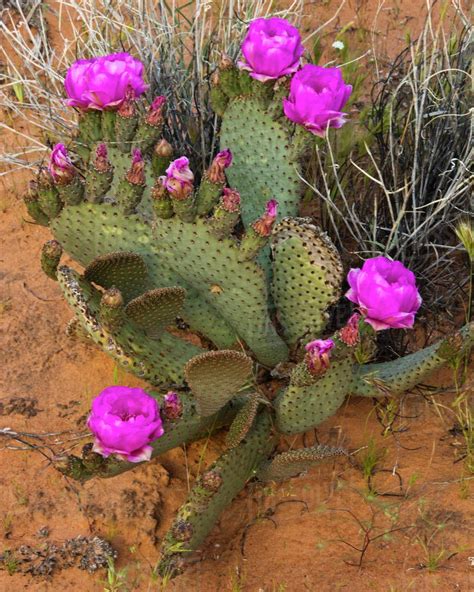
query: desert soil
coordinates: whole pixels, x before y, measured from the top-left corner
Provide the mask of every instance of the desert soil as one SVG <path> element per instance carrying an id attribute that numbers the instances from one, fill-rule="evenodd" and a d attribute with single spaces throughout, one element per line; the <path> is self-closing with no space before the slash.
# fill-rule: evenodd
<path id="1" fill-rule="evenodd" d="M 361 451 L 352 461 L 329 462 L 283 484 L 249 484 L 223 515 L 195 562 L 185 574 L 168 584 L 167 590 L 175 592 L 243 591 L 248 592 L 352 591 L 463 591 L 474 590 L 474 561 L 471 482 L 463 473 L 462 462 L 458 462 L 463 442 L 453 425 L 452 415 L 441 407 L 449 407 L 454 395 L 448 391 L 434 400 L 413 392 L 403 400 L 393 432 L 385 433 L 372 401 L 352 397 L 336 415 L 304 439 L 307 445 L 317 440 Z M 2 371 L 0 377 L 0 427 L 28 433 L 49 433 L 48 440 L 55 450 L 80 447 L 86 442 L 84 422 L 93 396 L 112 383 L 139 385 L 140 381 L 118 370 L 105 354 L 66 338 L 64 328 L 71 315 L 56 284 L 43 275 L 38 262 L 42 244 L 51 237 L 48 230 L 28 222 L 20 197 L 27 178 L 8 176 L 1 192 L 0 323 Z M 179 449 L 112 480 L 96 480 L 80 485 L 61 476 L 38 451 L 13 450 L 22 444 L 1 440 L 0 553 L 10 550 L 18 554 L 22 544 L 38 548 L 48 544 L 59 545 L 76 536 L 99 536 L 109 541 L 117 552 L 116 570 L 127 568 L 123 590 L 161 590 L 151 573 L 158 557 L 158 545 L 197 473 L 201 455 L 208 464 L 224 447 L 220 436 Z M 50 577 L 23 574 L 27 564 L 13 563 L 0 573 L 0 590 L 41 592 L 67 590 L 85 592 L 104 591 L 105 570 L 90 574 L 75 567 L 54 570 Z M 416 2 L 385 2 L 377 31 L 393 52 L 409 29 L 414 37 L 422 24 Z M 361 43 L 359 28 L 372 29 L 377 2 L 349 2 L 331 27 L 334 32 L 352 22 L 354 39 Z M 374 493 L 370 494 L 360 464 L 371 440 L 379 457 L 372 482 Z M 449 384 L 451 376 L 448 371 L 433 377 L 432 384 Z M 282 447 L 302 445 L 302 438 L 282 442 Z M 17 139 L 5 135 L 3 142 L 10 151 Z M 320 2 L 308 2 L 308 11 L 319 11 Z"/>

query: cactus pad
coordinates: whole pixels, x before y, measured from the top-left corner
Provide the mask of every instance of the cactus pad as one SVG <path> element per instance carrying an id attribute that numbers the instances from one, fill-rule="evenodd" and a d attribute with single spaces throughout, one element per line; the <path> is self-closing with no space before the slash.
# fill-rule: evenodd
<path id="1" fill-rule="evenodd" d="M 231 147 L 234 160 L 227 173 L 230 186 L 239 191 L 242 199 L 241 207 L 243 224 L 247 227 L 263 213 L 267 201 L 275 197 L 279 204 L 279 217 L 292 216 L 297 214 L 301 194 L 300 190 L 299 167 L 291 154 L 287 129 L 268 114 L 263 103 L 253 97 L 239 97 L 232 100 L 227 107 L 222 120 L 220 143 L 221 147 Z"/>
<path id="2" fill-rule="evenodd" d="M 474 323 L 472 322 L 452 336 L 447 337 L 441 341 L 423 349 L 395 360 L 383 363 L 369 364 L 355 368 L 351 392 L 356 395 L 373 397 L 400 394 L 412 388 L 419 383 L 434 370 L 443 365 L 446 361 L 445 354 L 447 349 L 451 347 L 452 342 L 456 342 L 457 353 L 461 354 L 468 349 L 474 340 Z"/>
<path id="3" fill-rule="evenodd" d="M 342 265 L 337 251 L 325 234 L 306 219 L 287 219 L 281 221 L 274 230 L 272 246 L 273 254 L 273 283 L 272 290 L 279 321 L 284 329 L 287 342 L 294 346 L 301 338 L 308 340 L 319 335 L 326 325 L 327 317 L 326 309 L 338 300 L 342 276 Z"/>
<path id="4" fill-rule="evenodd" d="M 323 445 L 318 445 L 313 447 L 287 451 L 276 455 L 271 461 L 264 463 L 257 475 L 260 480 L 265 481 L 279 481 L 287 479 L 307 471 L 315 465 L 328 458 L 348 455 L 344 449 Z"/>
<path id="5" fill-rule="evenodd" d="M 279 431 L 286 434 L 291 434 L 304 432 L 318 425 L 334 414 L 344 401 L 352 378 L 352 358 L 332 362 L 329 371 L 318 378 L 311 384 L 303 386 L 298 386 L 290 383 L 287 389 L 280 393 L 274 403 L 276 414 L 276 424 Z"/>
<path id="6" fill-rule="evenodd" d="M 174 218 L 170 220 L 156 220 L 155 237 L 159 241 L 160 253 L 186 282 L 199 291 L 206 301 L 223 316 L 254 353 L 256 358 L 264 365 L 272 366 L 286 358 L 288 354 L 287 347 L 278 335 L 269 317 L 267 306 L 268 297 L 265 278 L 262 269 L 254 262 L 239 262 L 239 251 L 234 241 L 227 239 L 219 240 L 213 235 L 212 230 L 202 219 L 197 219 L 194 224 L 188 224 Z"/>
<path id="7" fill-rule="evenodd" d="M 162 556 L 158 571 L 163 575 L 176 575 L 191 550 L 196 550 L 213 527 L 222 511 L 244 486 L 248 479 L 254 475 L 257 468 L 274 447 L 274 440 L 271 435 L 271 420 L 269 414 L 265 412 L 258 417 L 255 425 L 240 445 L 226 452 L 198 479 L 187 500 L 178 512 L 176 520 L 164 539 L 162 549 Z M 176 533 L 188 532 L 188 537 L 176 537 Z M 214 478 L 206 479 L 208 475 Z"/>
<path id="8" fill-rule="evenodd" d="M 203 353 L 193 358 L 186 364 L 185 371 L 186 379 L 197 401 L 199 413 L 204 417 L 214 413 L 231 399 L 244 384 L 249 377 L 252 369 L 252 359 L 243 353 L 232 350 L 221 350 Z"/>
<path id="9" fill-rule="evenodd" d="M 125 301 L 131 300 L 146 290 L 147 286 L 148 274 L 147 269 L 142 257 L 136 253 L 126 252 L 115 252 L 97 257 L 87 266 L 84 272 L 84 278 L 106 289 L 115 287 L 119 289 Z"/>
<path id="10" fill-rule="evenodd" d="M 236 447 L 245 437 L 253 425 L 260 403 L 265 400 L 257 393 L 254 393 L 250 395 L 245 403 L 237 414 L 232 423 L 226 436 L 226 445 L 230 448 Z"/>
<path id="11" fill-rule="evenodd" d="M 116 360 L 123 368 L 142 378 L 149 380 L 153 385 L 183 383 L 183 368 L 186 362 L 201 351 L 198 347 L 165 332 L 157 339 L 151 339 L 140 329 L 135 327 L 130 323 L 125 323 L 113 334 L 99 323 L 100 298 L 101 294 L 90 283 L 68 267 L 63 266 L 58 269 L 58 281 L 66 299 L 75 312 L 78 319 L 93 341 Z"/>
<path id="12" fill-rule="evenodd" d="M 236 333 L 216 310 L 194 289 L 185 282 L 174 270 L 174 262 L 167 264 L 160 253 L 151 227 L 142 220 L 140 216 L 123 214 L 111 204 L 94 204 L 84 203 L 78 206 L 71 206 L 63 209 L 60 216 L 51 222 L 51 228 L 56 238 L 68 254 L 84 266 L 88 265 L 97 257 L 116 252 L 132 252 L 142 257 L 148 271 L 151 287 L 161 287 L 180 286 L 188 290 L 182 313 L 184 319 L 193 329 L 202 333 L 220 347 L 227 347 L 236 342 Z"/>
<path id="13" fill-rule="evenodd" d="M 185 298 L 186 292 L 183 288 L 175 287 L 159 288 L 148 291 L 128 303 L 126 307 L 125 311 L 129 319 L 144 330 L 150 337 L 154 338 L 159 336 L 165 328 L 174 322 L 180 311 Z"/>

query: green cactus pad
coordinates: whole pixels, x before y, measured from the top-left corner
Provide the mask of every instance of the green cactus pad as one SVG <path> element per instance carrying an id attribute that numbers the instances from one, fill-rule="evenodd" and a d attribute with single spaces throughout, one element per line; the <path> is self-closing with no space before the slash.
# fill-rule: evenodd
<path id="1" fill-rule="evenodd" d="M 168 288 L 159 288 L 148 291 L 128 303 L 125 310 L 128 318 L 145 331 L 147 335 L 153 338 L 157 338 L 166 327 L 174 323 L 182 307 L 187 292 L 183 288 L 175 287 Z"/>
<path id="2" fill-rule="evenodd" d="M 199 412 L 202 416 L 208 416 L 216 412 L 232 398 L 243 385 L 248 378 L 252 370 L 252 360 L 246 354 L 232 350 L 220 350 L 203 353 L 189 360 L 185 368 L 185 377 L 196 399 Z"/>
<path id="3" fill-rule="evenodd" d="M 149 273 L 151 287 L 161 287 L 180 286 L 188 290 L 182 313 L 183 319 L 195 330 L 203 334 L 220 347 L 229 347 L 236 342 L 236 333 L 213 306 L 209 303 L 174 271 L 175 263 L 171 257 L 169 263 L 160 252 L 159 245 L 151 227 L 137 215 L 125 215 L 111 204 L 84 204 L 64 208 L 60 216 L 51 223 L 52 232 L 68 254 L 85 267 L 97 257 L 115 252 L 132 252 L 142 256 Z"/>
<path id="4" fill-rule="evenodd" d="M 230 448 L 236 448 L 245 437 L 253 425 L 259 406 L 262 401 L 261 396 L 257 393 L 252 393 L 248 398 L 245 404 L 237 414 L 232 423 L 226 436 L 226 445 Z"/>
<path id="5" fill-rule="evenodd" d="M 282 325 L 287 342 L 293 346 L 303 339 L 307 340 L 317 338 L 327 323 L 327 308 L 338 300 L 343 275 L 342 265 L 337 251 L 327 236 L 319 229 L 311 224 L 308 219 L 296 219 L 286 218 L 280 222 L 274 230 L 272 239 L 273 261 L 273 280 L 272 291 L 279 321 Z"/>
<path id="6" fill-rule="evenodd" d="M 262 269 L 254 262 L 239 262 L 239 250 L 233 240 L 229 239 L 218 240 L 204 220 L 198 219 L 192 224 L 183 223 L 175 218 L 171 220 L 157 220 L 155 229 L 156 239 L 159 243 L 160 253 L 186 282 L 199 291 L 206 301 L 224 317 L 253 352 L 258 361 L 265 365 L 272 366 L 287 358 L 288 350 L 282 339 L 278 336 L 269 316 L 267 306 L 268 297 L 265 278 Z"/>
<path id="7" fill-rule="evenodd" d="M 278 395 L 274 403 L 276 414 L 276 426 L 279 431 L 286 434 L 300 433 L 312 429 L 334 414 L 337 409 L 341 406 L 349 389 L 352 375 L 352 358 L 348 358 L 332 362 L 327 372 L 315 380 L 313 384 L 302 386 L 290 385 Z"/>
<path id="8" fill-rule="evenodd" d="M 57 277 L 64 296 L 79 320 L 93 341 L 116 360 L 119 365 L 141 378 L 148 380 L 152 385 L 171 384 L 180 384 L 184 381 L 183 368 L 187 361 L 202 351 L 197 347 L 165 332 L 157 339 L 151 339 L 140 329 L 135 327 L 130 323 L 125 323 L 112 334 L 99 323 L 99 317 L 101 293 L 87 281 L 70 268 L 63 266 L 58 269 Z"/>
<path id="9" fill-rule="evenodd" d="M 451 356 L 462 355 L 474 341 L 474 323 L 470 323 L 453 335 L 449 336 L 437 343 L 416 352 L 392 361 L 384 363 L 369 364 L 362 366 L 354 367 L 354 376 L 352 387 L 347 389 L 352 393 L 361 396 L 376 397 L 400 394 L 414 387 L 433 371 L 442 366 L 449 360 Z"/>
<path id="10" fill-rule="evenodd" d="M 296 216 L 301 195 L 298 163 L 291 156 L 288 133 L 285 128 L 268 114 L 260 101 L 250 97 L 239 97 L 230 102 L 223 116 L 220 140 L 221 147 L 231 147 L 233 156 L 233 163 L 226 172 L 230 187 L 239 191 L 242 199 L 241 206 L 243 224 L 247 227 L 264 212 L 267 201 L 273 198 L 277 199 L 279 204 L 279 217 Z"/>
<path id="11" fill-rule="evenodd" d="M 317 464 L 326 459 L 338 456 L 346 456 L 347 452 L 343 449 L 324 445 L 317 445 L 317 446 L 284 452 L 277 455 L 270 461 L 263 464 L 257 475 L 258 478 L 263 481 L 282 481 L 307 471 Z"/>
<path id="12" fill-rule="evenodd" d="M 141 294 L 147 289 L 148 281 L 148 272 L 145 263 L 140 255 L 130 252 L 115 252 L 97 257 L 87 266 L 84 272 L 84 278 L 89 281 L 107 289 L 115 287 L 120 290 L 125 302 L 129 301 Z"/>
<path id="13" fill-rule="evenodd" d="M 176 519 L 164 539 L 162 547 L 162 555 L 158 570 L 163 575 L 177 575 L 180 570 L 180 564 L 185 561 L 190 551 L 198 548 L 212 529 L 222 511 L 233 499 L 245 485 L 248 479 L 254 475 L 257 468 L 269 454 L 274 446 L 274 440 L 271 435 L 271 419 L 269 413 L 265 412 L 258 417 L 255 425 L 240 445 L 224 453 L 206 472 L 196 483 L 184 505 L 180 508 Z M 176 538 L 176 533 L 185 530 L 192 535 L 185 540 Z M 211 488 L 205 484 L 212 480 L 205 479 L 207 474 L 213 474 L 215 486 Z M 187 528 L 177 528 L 178 524 Z"/>

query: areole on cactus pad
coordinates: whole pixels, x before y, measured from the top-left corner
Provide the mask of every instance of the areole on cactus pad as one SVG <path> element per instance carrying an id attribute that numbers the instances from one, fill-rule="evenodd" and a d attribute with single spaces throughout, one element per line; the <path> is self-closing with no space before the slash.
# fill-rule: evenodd
<path id="1" fill-rule="evenodd" d="M 378 256 L 349 271 L 347 297 L 357 308 L 338 331 L 327 335 L 328 309 L 338 305 L 345 276 L 339 254 L 329 238 L 311 219 L 299 217 L 301 163 L 312 140 L 345 123 L 343 109 L 351 91 L 338 70 L 299 64 L 304 50 L 297 30 L 281 19 L 260 19 L 250 26 L 239 67 L 226 57 L 209 95 L 221 120 L 221 150 L 210 156 L 207 170 L 193 171 L 187 154 L 178 155 L 162 134 L 167 120 L 164 96 L 147 103 L 142 63 L 125 53 L 77 61 L 68 72 L 65 82 L 70 104 L 81 110 L 76 135 L 68 145 L 58 144 L 53 150 L 49 170 L 43 169 L 24 200 L 29 214 L 38 223 L 49 227 L 54 237 L 42 250 L 42 266 L 50 278 L 56 279 L 75 316 L 67 333 L 89 340 L 115 359 L 117 364 L 150 383 L 146 390 L 110 386 L 94 400 L 88 424 L 96 442 L 85 447 L 81 456 L 67 455 L 55 459 L 58 470 L 78 480 L 112 477 L 170 449 L 228 427 L 225 452 L 201 474 L 162 544 L 161 574 L 176 575 L 211 530 L 221 511 L 251 478 L 278 480 L 296 475 L 327 458 L 345 455 L 344 450 L 321 446 L 276 455 L 278 435 L 305 432 L 334 414 L 349 394 L 372 397 L 401 394 L 421 381 L 429 372 L 463 354 L 474 339 L 471 325 L 431 346 L 391 362 L 362 364 L 373 356 L 376 331 L 388 328 L 412 328 L 421 300 L 413 274 L 400 263 Z M 83 274 L 59 263 L 63 251 L 85 268 Z M 275 87 L 286 76 L 292 76 L 285 99 Z M 266 396 L 278 375 L 274 399 Z"/>

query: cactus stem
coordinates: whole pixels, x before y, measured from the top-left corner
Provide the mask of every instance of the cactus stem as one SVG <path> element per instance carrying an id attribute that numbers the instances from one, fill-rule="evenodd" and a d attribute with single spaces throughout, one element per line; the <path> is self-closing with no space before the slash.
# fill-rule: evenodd
<path id="1" fill-rule="evenodd" d="M 31 218 L 37 223 L 44 226 L 48 226 L 49 222 L 49 218 L 43 211 L 40 206 L 38 199 L 38 189 L 37 185 L 35 181 L 31 181 L 28 190 L 25 194 L 23 198 L 27 211 Z"/>
<path id="2" fill-rule="evenodd" d="M 42 169 L 38 178 L 38 199 L 41 210 L 51 219 L 58 216 L 63 206 L 57 190 L 53 184 L 50 176 L 46 169 Z"/>
<path id="3" fill-rule="evenodd" d="M 118 289 L 113 287 L 105 291 L 101 298 L 100 305 L 99 319 L 101 324 L 108 330 L 113 333 L 118 331 L 123 326 L 124 320 L 124 301 L 121 293 Z"/>
<path id="4" fill-rule="evenodd" d="M 101 123 L 102 115 L 100 111 L 94 110 L 90 110 L 80 114 L 79 121 L 79 138 L 86 144 L 100 140 L 102 136 L 102 127 Z"/>
<path id="5" fill-rule="evenodd" d="M 44 272 L 48 277 L 56 281 L 57 281 L 57 270 L 63 251 L 61 246 L 58 241 L 54 240 L 48 240 L 43 246 L 41 254 L 41 265 Z"/>

